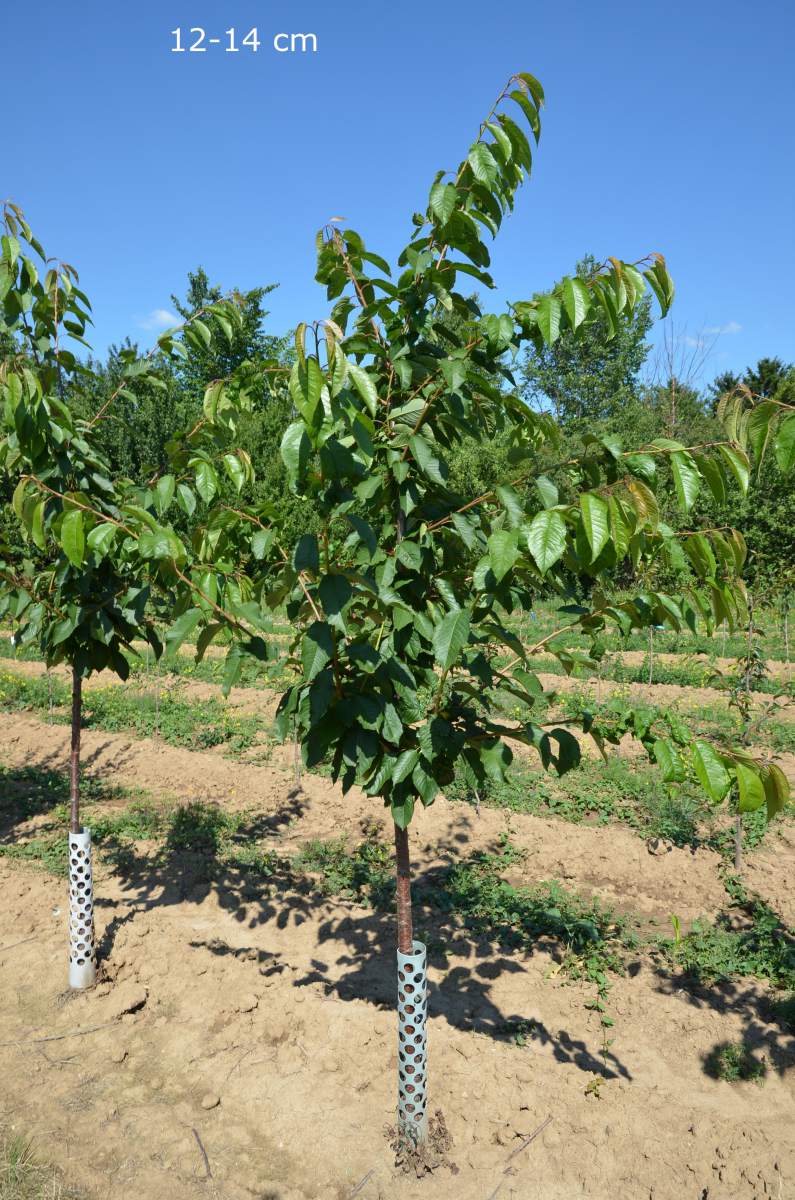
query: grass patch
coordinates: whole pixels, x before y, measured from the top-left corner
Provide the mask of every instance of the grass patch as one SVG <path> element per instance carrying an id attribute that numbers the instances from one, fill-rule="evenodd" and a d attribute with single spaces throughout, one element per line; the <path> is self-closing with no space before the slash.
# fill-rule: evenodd
<path id="1" fill-rule="evenodd" d="M 84 1200 L 84 1194 L 65 1185 L 56 1169 L 39 1161 L 33 1151 L 31 1142 L 18 1135 L 0 1135 L 0 1200 Z"/>
<path id="2" fill-rule="evenodd" d="M 390 846 L 370 836 L 349 852 L 345 838 L 329 841 L 311 840 L 294 860 L 294 865 L 301 871 L 317 876 L 319 889 L 323 895 L 354 899 L 377 908 L 386 908 L 394 894 L 394 873 Z"/>
<path id="3" fill-rule="evenodd" d="M 103 689 L 87 689 L 84 694 L 84 728 L 97 727 L 109 732 L 130 732 L 140 737 L 159 736 L 169 744 L 195 750 L 223 746 L 227 754 L 238 754 L 255 744 L 258 728 L 257 717 L 231 712 L 220 700 L 187 701 L 165 690 L 159 698 L 149 692 L 136 691 L 130 688 L 111 687 Z M 47 711 L 50 705 L 50 694 L 45 677 L 30 679 L 5 672 L 0 674 L 0 708 L 13 711 L 28 709 Z M 69 688 L 61 678 L 51 679 L 54 710 L 52 718 L 60 723 L 68 723 Z"/>
<path id="4" fill-rule="evenodd" d="M 696 983 L 708 985 L 738 977 L 749 976 L 768 981 L 776 988 L 795 991 L 795 931 L 785 923 L 772 907 L 755 895 L 748 893 L 738 880 L 729 876 L 726 881 L 732 906 L 713 924 L 698 920 L 689 934 L 679 939 L 660 941 L 660 947 L 668 964 L 679 968 Z"/>
<path id="5" fill-rule="evenodd" d="M 764 1060 L 756 1058 L 750 1048 L 742 1042 L 723 1042 L 715 1047 L 704 1059 L 705 1072 L 712 1078 L 732 1083 L 752 1081 L 760 1086 L 764 1083 L 767 1073 L 767 1066 Z"/>
<path id="6" fill-rule="evenodd" d="M 476 795 L 460 776 L 445 792 L 449 799 L 535 815 L 552 816 L 576 824 L 589 823 L 603 826 L 615 821 L 627 825 L 645 839 L 653 837 L 665 839 L 678 846 L 702 844 L 711 836 L 712 813 L 695 788 L 679 786 L 672 789 L 663 783 L 658 770 L 644 762 L 611 756 L 608 762 L 583 760 L 579 768 L 560 778 L 536 770 L 516 759 L 506 782 L 486 781 Z"/>

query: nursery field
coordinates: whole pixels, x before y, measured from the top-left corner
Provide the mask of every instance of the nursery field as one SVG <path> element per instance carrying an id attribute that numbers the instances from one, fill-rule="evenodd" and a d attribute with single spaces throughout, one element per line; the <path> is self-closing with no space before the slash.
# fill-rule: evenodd
<path id="1" fill-rule="evenodd" d="M 146 348 L 130 337 L 95 358 L 90 301 L 70 263 L 47 253 L 14 200 L 0 212 L 0 1044 L 0 1200 L 704 1200 L 795 1200 L 795 897 L 795 684 L 791 648 L 795 366 L 769 357 L 700 391 L 672 357 L 660 376 L 642 375 L 653 314 L 668 315 L 676 287 L 659 249 L 591 258 L 497 312 L 490 246 L 533 168 L 545 98 L 540 80 L 523 70 L 508 77 L 455 170 L 441 169 L 406 224 L 410 238 L 391 264 L 338 216 L 315 236 L 316 275 L 330 307 L 285 335 L 269 333 L 263 301 L 273 286 L 229 290 L 198 268 Z"/>
<path id="2" fill-rule="evenodd" d="M 744 868 L 734 872 L 731 817 L 687 785 L 665 786 L 658 771 L 626 743 L 562 778 L 540 771 L 536 755 L 519 758 L 507 783 L 472 793 L 458 780 L 413 825 L 415 925 L 429 952 L 432 1150 L 423 1169 L 402 1170 L 389 1144 L 394 1117 L 393 851 L 387 819 L 355 787 L 344 796 L 323 771 L 304 772 L 291 744 L 279 745 L 271 732 L 276 690 L 291 674 L 286 657 L 247 673 L 226 701 L 219 686 L 220 658 L 196 664 L 188 650 L 155 668 L 140 657 L 127 684 L 99 675 L 86 687 L 83 742 L 85 822 L 94 836 L 99 984 L 93 991 L 65 992 L 64 966 L 69 677 L 0 642 L 0 960 L 7 980 L 0 1002 L 5 1121 L 32 1138 L 80 1197 L 267 1197 L 271 1200 L 536 1197 L 729 1198 L 786 1197 L 795 1174 L 791 1119 L 795 1058 L 795 822 L 789 809 L 768 824 L 764 809 L 744 816 Z M 609 647 L 598 671 L 540 675 L 555 714 L 586 697 L 604 708 L 624 700 L 675 711 L 704 735 L 734 733 L 737 717 L 727 701 L 735 643 L 658 633 L 650 686 L 648 649 Z M 772 621 L 759 620 L 759 645 L 769 670 L 752 695 L 755 748 L 772 755 L 795 784 L 795 705 Z M 544 609 L 516 629 L 527 644 L 554 628 L 555 613 Z"/>

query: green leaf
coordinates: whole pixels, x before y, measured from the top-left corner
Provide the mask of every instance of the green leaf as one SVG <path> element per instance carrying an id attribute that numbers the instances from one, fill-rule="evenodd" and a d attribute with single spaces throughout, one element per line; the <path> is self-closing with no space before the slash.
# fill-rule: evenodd
<path id="1" fill-rule="evenodd" d="M 394 784 L 400 783 L 411 775 L 419 760 L 419 751 L 415 749 L 409 749 L 401 753 L 395 760 L 392 772 L 392 780 Z"/>
<path id="2" fill-rule="evenodd" d="M 275 533 L 271 530 L 262 530 L 258 529 L 253 535 L 251 541 L 251 547 L 252 553 L 257 560 L 262 560 L 266 555 L 275 541 Z"/>
<path id="3" fill-rule="evenodd" d="M 722 760 L 711 745 L 703 741 L 698 740 L 693 743 L 692 750 L 692 761 L 697 776 L 702 786 L 712 801 L 718 803 L 724 799 L 731 785 L 731 777 Z"/>
<path id="4" fill-rule="evenodd" d="M 566 277 L 563 282 L 563 302 L 571 327 L 576 330 L 585 318 L 591 303 L 591 296 L 585 283 L 579 278 Z"/>
<path id="5" fill-rule="evenodd" d="M 766 795 L 763 783 L 758 773 L 747 766 L 738 762 L 734 767 L 738 785 L 738 808 L 740 812 L 753 812 L 766 803 Z"/>
<path id="6" fill-rule="evenodd" d="M 774 443 L 776 461 L 781 471 L 785 473 L 795 468 L 795 412 L 785 418 L 780 424 Z"/>
<path id="7" fill-rule="evenodd" d="M 345 628 L 343 616 L 343 610 L 350 600 L 353 593 L 352 585 L 344 575 L 338 574 L 331 574 L 323 577 L 319 584 L 318 593 L 322 608 L 332 624 L 344 632 Z"/>
<path id="8" fill-rule="evenodd" d="M 155 486 L 155 490 L 156 504 L 159 512 L 162 516 L 170 505 L 175 495 L 175 480 L 173 475 L 168 474 L 161 477 L 157 482 Z"/>
<path id="9" fill-rule="evenodd" d="M 212 501 L 218 490 L 218 479 L 217 474 L 214 468 L 210 463 L 203 461 L 196 462 L 196 489 L 204 501 L 208 504 Z"/>
<path id="10" fill-rule="evenodd" d="M 224 467 L 229 478 L 236 490 L 238 494 L 242 491 L 245 481 L 246 474 L 244 466 L 237 454 L 228 453 L 223 456 Z"/>
<path id="11" fill-rule="evenodd" d="M 60 543 L 67 557 L 74 567 L 80 567 L 84 561 L 85 547 L 85 541 L 83 517 L 82 511 L 78 509 L 72 509 L 67 511 L 61 523 L 60 536 Z"/>
<path id="12" fill-rule="evenodd" d="M 314 575 L 318 572 L 320 560 L 318 538 L 313 534 L 304 534 L 299 539 L 295 546 L 292 559 L 294 568 L 298 572 L 307 571 Z"/>
<path id="13" fill-rule="evenodd" d="M 750 470 L 748 458 L 744 451 L 734 446 L 719 445 L 719 450 L 721 455 L 727 463 L 732 473 L 740 486 L 743 495 L 747 494 L 749 482 Z"/>
<path id="14" fill-rule="evenodd" d="M 311 624 L 303 635 L 301 647 L 301 659 L 304 676 L 307 681 L 313 680 L 333 657 L 334 645 L 331 628 L 327 623 L 315 621 Z"/>
<path id="15" fill-rule="evenodd" d="M 560 330 L 561 302 L 554 296 L 548 295 L 543 297 L 538 303 L 536 311 L 538 327 L 544 340 L 548 345 L 552 345 L 557 339 Z"/>
<path id="16" fill-rule="evenodd" d="M 472 147 L 468 156 L 468 161 L 476 179 L 490 187 L 496 182 L 499 174 L 499 167 L 489 147 L 484 142 L 479 142 Z"/>
<path id="17" fill-rule="evenodd" d="M 661 769 L 664 782 L 683 782 L 685 778 L 683 766 L 679 753 L 671 741 L 659 739 L 653 745 L 654 757 Z"/>
<path id="18" fill-rule="evenodd" d="M 430 480 L 443 486 L 446 484 L 447 472 L 447 465 L 438 458 L 429 442 L 419 434 L 409 438 L 409 446 L 416 461 L 421 470 Z"/>
<path id="19" fill-rule="evenodd" d="M 394 823 L 401 829 L 406 829 L 410 822 L 413 814 L 414 806 L 414 800 L 410 797 L 406 797 L 402 802 L 393 802 L 391 806 L 391 813 Z"/>
<path id="20" fill-rule="evenodd" d="M 536 478 L 534 482 L 536 490 L 540 498 L 545 509 L 554 508 L 559 502 L 559 494 L 557 486 L 546 475 L 541 475 Z"/>
<path id="21" fill-rule="evenodd" d="M 311 446 L 302 422 L 297 420 L 288 426 L 282 438 L 280 449 L 281 456 L 291 477 L 296 478 L 302 475 L 308 462 Z"/>
<path id="22" fill-rule="evenodd" d="M 391 702 L 387 702 L 385 708 L 383 719 L 381 725 L 380 731 L 384 739 L 395 744 L 399 742 L 403 732 L 403 724 L 395 707 Z"/>
<path id="23" fill-rule="evenodd" d="M 701 579 L 711 579 L 715 577 L 717 570 L 717 563 L 709 542 L 703 534 L 695 534 L 688 537 L 684 543 L 684 550 Z"/>
<path id="24" fill-rule="evenodd" d="M 566 527 L 563 519 L 559 512 L 552 510 L 546 510 L 537 514 L 529 526 L 527 538 L 529 549 L 542 575 L 560 559 L 564 552 L 566 541 Z"/>
<path id="25" fill-rule="evenodd" d="M 375 383 L 369 372 L 356 363 L 348 360 L 348 372 L 355 387 L 365 404 L 371 416 L 375 418 L 377 413 L 378 399 Z"/>
<path id="26" fill-rule="evenodd" d="M 488 538 L 488 551 L 491 568 L 498 583 L 511 571 L 518 557 L 518 537 L 516 531 L 502 530 L 497 530 Z"/>
<path id="27" fill-rule="evenodd" d="M 596 560 L 609 539 L 609 510 L 608 505 L 601 497 L 589 492 L 580 494 L 580 506 L 585 534 L 591 549 L 592 561 Z"/>
<path id="28" fill-rule="evenodd" d="M 117 531 L 117 526 L 109 522 L 105 522 L 97 525 L 90 531 L 86 539 L 88 548 L 101 556 L 105 556 L 110 548 L 115 538 Z"/>
<path id="29" fill-rule="evenodd" d="M 165 643 L 170 654 L 174 655 L 181 645 L 195 630 L 202 615 L 200 608 L 191 608 L 179 616 L 165 633 Z"/>
<path id="30" fill-rule="evenodd" d="M 316 358 L 311 357 L 301 361 L 297 361 L 294 365 L 290 375 L 289 386 L 290 395 L 296 408 L 301 414 L 306 424 L 312 424 L 321 395 L 324 382 L 324 377 Z"/>
<path id="31" fill-rule="evenodd" d="M 788 780 L 781 769 L 775 764 L 770 763 L 766 766 L 763 777 L 767 807 L 768 819 L 771 819 L 785 808 L 790 798 L 790 788 Z"/>
<path id="32" fill-rule="evenodd" d="M 192 516 L 196 508 L 196 501 L 195 496 L 191 488 L 186 483 L 179 483 L 177 486 L 177 499 L 180 506 L 189 517 Z"/>
<path id="33" fill-rule="evenodd" d="M 206 388 L 203 401 L 203 411 L 206 418 L 210 423 L 216 422 L 218 405 L 224 391 L 224 383 L 222 380 L 213 382 Z"/>
<path id="34" fill-rule="evenodd" d="M 495 493 L 501 505 L 505 508 L 511 528 L 517 528 L 524 522 L 525 514 L 521 499 L 511 485 L 500 485 L 495 489 Z"/>
<path id="35" fill-rule="evenodd" d="M 676 451 L 670 455 L 671 465 L 678 502 L 683 512 L 687 513 L 692 506 L 697 496 L 700 485 L 700 477 L 699 472 L 693 459 L 688 453 Z"/>
<path id="36" fill-rule="evenodd" d="M 458 193 L 454 183 L 444 183 L 440 181 L 432 187 L 430 195 L 430 207 L 431 211 L 441 224 L 446 224 L 455 209 Z"/>
<path id="37" fill-rule="evenodd" d="M 171 529 L 157 528 L 155 530 L 142 533 L 138 540 L 138 549 L 142 557 L 146 559 L 183 559 L 185 553 L 183 545 Z"/>
<path id="38" fill-rule="evenodd" d="M 545 96 L 543 87 L 538 79 L 532 75 L 526 72 L 521 72 L 516 75 L 527 88 L 532 96 L 538 108 L 544 107 Z"/>
<path id="39" fill-rule="evenodd" d="M 457 660 L 464 646 L 468 641 L 470 629 L 470 620 L 467 612 L 462 609 L 448 613 L 434 629 L 433 640 L 433 650 L 436 660 L 444 670 L 448 670 Z"/>

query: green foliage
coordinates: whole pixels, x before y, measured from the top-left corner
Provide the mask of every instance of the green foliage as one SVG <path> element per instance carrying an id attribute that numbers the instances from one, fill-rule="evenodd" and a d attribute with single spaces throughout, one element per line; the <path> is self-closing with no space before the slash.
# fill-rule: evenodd
<path id="1" fill-rule="evenodd" d="M 678 966 L 695 981 L 708 985 L 728 979 L 747 976 L 768 980 L 774 987 L 791 990 L 795 987 L 795 931 L 786 925 L 772 908 L 760 898 L 746 892 L 739 881 L 729 878 L 728 886 L 733 908 L 714 924 L 696 922 L 691 932 L 677 942 L 661 942 L 662 950 L 672 964 Z"/>
<path id="2" fill-rule="evenodd" d="M 618 410 L 624 411 L 640 399 L 640 373 L 649 351 L 646 336 L 652 324 L 651 303 L 645 298 L 629 317 L 619 322 L 614 337 L 609 337 L 608 315 L 600 315 L 581 335 L 570 329 L 550 345 L 528 350 L 523 360 L 521 374 L 524 394 L 529 404 L 537 408 L 550 408 L 564 427 L 586 422 L 590 428 L 596 422 L 609 419 Z M 575 280 L 568 283 L 584 284 L 599 266 L 591 255 L 577 264 Z"/>
<path id="3" fill-rule="evenodd" d="M 716 1046 L 705 1058 L 704 1065 L 706 1073 L 715 1079 L 732 1083 L 751 1081 L 761 1085 L 765 1082 L 767 1066 L 764 1060 L 756 1058 L 752 1050 L 744 1042 L 723 1042 Z"/>
<path id="4" fill-rule="evenodd" d="M 260 637 L 242 642 L 242 627 L 262 628 L 261 608 L 284 603 L 297 632 L 289 661 L 300 677 L 281 699 L 277 723 L 281 736 L 298 736 L 307 768 L 331 759 L 331 776 L 385 800 L 401 828 L 462 769 L 473 784 L 503 777 L 513 757 L 505 738 L 522 740 L 561 774 L 579 763 L 579 744 L 568 728 L 546 729 L 533 718 L 542 691 L 505 619 L 516 606 L 530 609 L 540 589 L 566 590 L 573 575 L 590 601 L 577 610 L 578 625 L 593 638 L 614 623 L 625 632 L 662 622 L 678 627 L 727 613 L 733 622 L 745 612 L 744 592 L 736 579 L 743 557 L 742 540 L 732 533 L 713 551 L 711 533 L 698 533 L 693 552 L 702 591 L 676 598 L 654 591 L 611 604 L 602 588 L 621 565 L 682 556 L 673 531 L 661 522 L 654 491 L 657 462 L 672 464 L 683 511 L 691 511 L 704 471 L 721 478 L 742 472 L 746 458 L 736 446 L 699 454 L 670 438 L 657 438 L 639 455 L 625 452 L 616 438 L 588 434 L 567 464 L 567 496 L 561 499 L 538 469 L 539 454 L 556 451 L 561 437 L 549 415 L 531 413 L 518 396 L 506 359 L 526 345 L 553 345 L 568 330 L 615 338 L 651 289 L 666 312 L 674 291 L 662 260 L 654 254 L 637 266 L 615 260 L 495 314 L 483 312 L 474 298 L 459 291 L 461 275 L 490 287 L 485 230 L 494 235 L 531 165 L 530 143 L 509 111 L 515 103 L 537 138 L 541 91 L 531 76 L 512 78 L 453 179 L 435 178 L 425 213 L 415 215 L 413 237 L 398 258 L 396 272 L 353 231 L 330 226 L 318 236 L 318 277 L 334 304 L 331 320 L 297 328 L 289 390 L 296 416 L 282 439 L 282 457 L 293 491 L 312 504 L 320 524 L 285 551 L 271 510 L 243 510 L 237 523 L 218 514 L 219 540 L 185 565 L 179 610 L 202 627 L 201 647 L 222 628 L 218 606 L 195 605 L 194 594 L 206 574 L 219 601 L 230 588 L 228 572 L 207 565 L 244 560 L 253 598 L 242 606 L 231 596 L 241 642 L 230 650 L 227 686 L 236 682 L 245 650 L 267 653 Z M 500 437 L 523 482 L 472 499 L 452 491 L 448 460 L 469 436 L 482 441 Z M 497 687 L 509 689 L 525 708 L 521 723 L 509 730 L 488 715 Z M 493 653 L 506 645 L 517 658 L 507 677 L 494 671 Z M 207 503 L 216 490 L 208 468 Z M 546 652 L 564 655 L 552 641 Z"/>
<path id="5" fill-rule="evenodd" d="M 50 661 L 82 649 L 81 669 L 105 664 L 126 673 L 124 646 L 146 623 L 146 603 L 163 595 L 173 619 L 165 640 L 173 656 L 186 638 L 197 636 L 197 660 L 216 636 L 229 635 L 223 687 L 239 683 L 246 658 L 269 659 L 267 610 L 283 607 L 295 632 L 288 665 L 296 674 L 278 706 L 278 734 L 298 738 L 307 768 L 330 761 L 332 777 L 384 801 L 401 828 L 462 770 L 471 786 L 503 779 L 513 757 L 508 740 L 524 742 L 561 776 L 580 762 L 580 743 L 568 727 L 542 724 L 543 690 L 507 620 L 549 591 L 581 603 L 564 605 L 595 654 L 604 632 L 746 621 L 742 536 L 704 524 L 698 506 L 706 491 L 748 486 L 749 458 L 738 437 L 699 447 L 660 435 L 633 452 L 604 430 L 585 428 L 571 453 L 550 413 L 529 411 L 516 386 L 509 361 L 530 345 L 539 353 L 569 335 L 620 340 L 628 321 L 647 321 L 649 292 L 667 312 L 674 286 L 658 253 L 634 263 L 612 259 L 490 314 L 461 286 L 491 288 L 489 245 L 531 169 L 544 91 L 530 74 L 512 76 L 455 172 L 438 174 L 394 268 L 354 231 L 332 223 L 317 235 L 317 276 L 333 306 L 330 319 L 298 328 L 287 390 L 294 417 L 281 438 L 281 461 L 290 490 L 316 518 L 284 546 L 283 514 L 271 500 L 257 503 L 254 466 L 240 436 L 258 387 L 285 367 L 247 358 L 263 296 L 222 301 L 204 276 L 195 276 L 181 329 L 163 334 L 148 358 L 121 350 L 123 383 L 88 423 L 56 399 L 62 362 L 57 288 L 74 289 L 68 270 L 44 287 L 36 308 L 49 359 L 37 373 L 13 359 L 4 365 L 5 466 L 19 477 L 15 508 L 33 543 L 58 556 L 58 615 L 23 598 L 14 575 L 13 615 L 23 621 L 22 639 L 39 637 Z M 166 446 L 168 461 L 145 485 L 108 478 L 94 433 L 130 382 L 168 389 L 159 360 L 190 390 L 203 391 L 201 419 Z M 669 721 L 657 730 L 635 712 L 596 727 L 586 711 L 578 723 L 601 744 L 631 732 L 660 764 L 669 783 L 688 771 L 718 801 L 727 775 L 774 810 L 783 803 L 781 773 L 744 751 L 696 745 Z M 500 441 L 516 478 L 474 498 L 454 491 L 448 462 L 467 440 Z M 27 269 L 18 242 L 5 246 L 7 330 L 25 336 Z M 659 592 L 645 582 L 659 565 L 688 577 L 682 593 Z M 508 727 L 492 716 L 496 695 L 507 690 L 523 709 L 519 721 Z M 663 500 L 672 494 L 692 528 L 682 539 L 667 520 Z M 6 227 L 38 252 L 18 209 L 6 210 Z M 610 594 L 616 576 L 629 570 L 640 583 L 626 600 Z M 543 648 L 568 668 L 573 655 L 551 637 Z M 39 598 L 56 577 L 32 571 Z M 546 469 L 562 452 L 560 489 Z M 515 658 L 500 669 L 494 659 L 507 648 Z M 101 567 L 106 588 L 97 593 L 93 574 Z"/>
<path id="6" fill-rule="evenodd" d="M 301 851 L 295 860 L 296 867 L 303 871 L 319 875 L 321 894 L 339 896 L 367 903 L 377 908 L 384 908 L 393 898 L 394 886 L 391 849 L 374 834 L 349 851 L 344 836 L 334 841 L 311 840 Z"/>
<path id="7" fill-rule="evenodd" d="M 217 806 L 196 802 L 176 808 L 169 823 L 166 844 L 168 850 L 177 852 L 188 851 L 216 856 L 224 849 L 242 824 L 243 818 L 241 814 L 228 814 Z"/>

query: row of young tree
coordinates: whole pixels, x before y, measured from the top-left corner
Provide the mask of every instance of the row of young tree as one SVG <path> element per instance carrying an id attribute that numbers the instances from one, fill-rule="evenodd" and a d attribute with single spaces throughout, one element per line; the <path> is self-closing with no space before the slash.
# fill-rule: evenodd
<path id="1" fill-rule="evenodd" d="M 633 733 L 671 784 L 691 776 L 716 804 L 735 795 L 742 810 L 780 811 L 789 792 L 777 764 L 747 749 L 692 737 L 681 722 L 629 712 L 619 728 L 586 712 L 565 723 L 547 722 L 534 654 L 567 655 L 555 632 L 529 647 L 512 632 L 509 614 L 556 595 L 562 616 L 596 641 L 605 630 L 746 623 L 745 538 L 711 509 L 748 488 L 762 409 L 751 393 L 733 391 L 724 413 L 730 429 L 692 441 L 668 431 L 627 444 L 597 416 L 530 404 L 514 364 L 527 354 L 538 369 L 579 344 L 599 351 L 649 322 L 648 295 L 667 313 L 674 290 L 662 256 L 591 263 L 551 288 L 490 313 L 471 294 L 491 289 L 489 248 L 533 163 L 544 93 L 535 77 L 520 73 L 501 92 L 456 172 L 439 173 L 394 267 L 353 231 L 331 223 L 318 235 L 318 277 L 332 306 L 328 318 L 296 329 L 291 348 L 261 333 L 262 292 L 224 298 L 197 274 L 179 328 L 161 334 L 149 355 L 125 346 L 105 368 L 80 358 L 91 310 L 72 266 L 47 258 L 17 206 L 5 205 L 0 272 L 3 426 L 0 459 L 17 527 L 4 538 L 0 614 L 13 621 L 18 641 L 37 645 L 49 665 L 69 664 L 73 679 L 71 856 L 73 984 L 84 987 L 94 976 L 89 839 L 78 814 L 82 681 L 102 668 L 124 677 L 141 638 L 159 655 L 194 640 L 199 659 L 219 637 L 227 644 L 225 687 L 234 687 L 246 658 L 268 659 L 271 613 L 286 612 L 294 630 L 290 661 L 295 677 L 278 704 L 277 730 L 298 738 L 306 768 L 327 764 L 344 790 L 355 785 L 392 814 L 396 852 L 400 1127 L 407 1140 L 422 1141 L 427 1125 L 424 947 L 413 937 L 408 830 L 416 807 L 430 804 L 460 772 L 476 787 L 509 771 L 516 741 L 537 752 L 544 767 L 563 773 L 579 764 L 581 735 L 603 747 Z M 784 471 L 792 467 L 794 418 L 783 401 L 773 400 L 764 435 Z M 508 692 L 524 714 L 512 725 L 497 718 L 497 694 Z"/>

